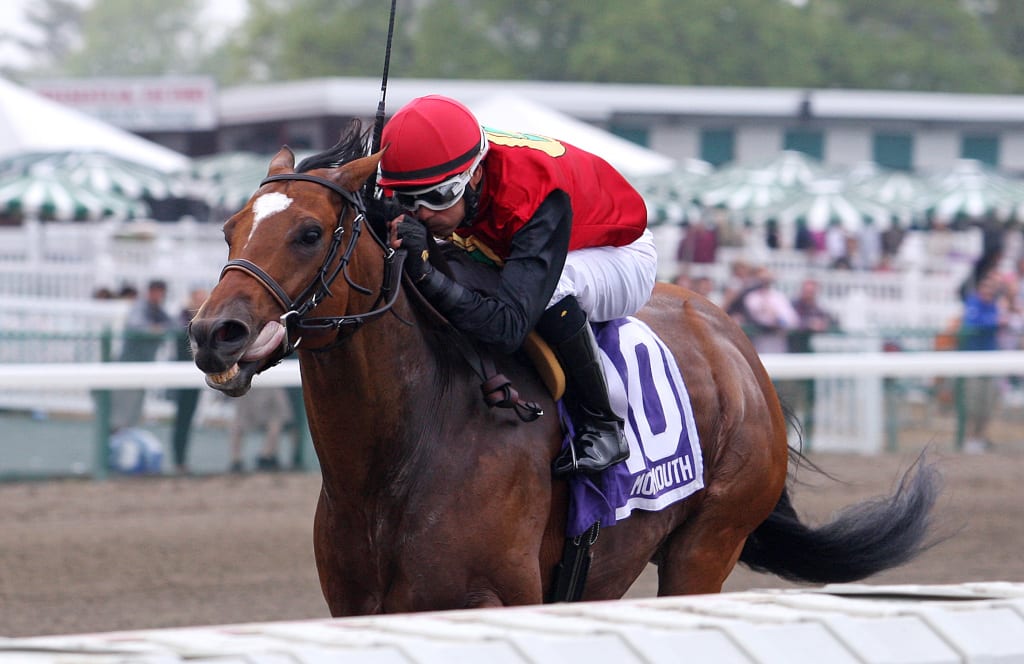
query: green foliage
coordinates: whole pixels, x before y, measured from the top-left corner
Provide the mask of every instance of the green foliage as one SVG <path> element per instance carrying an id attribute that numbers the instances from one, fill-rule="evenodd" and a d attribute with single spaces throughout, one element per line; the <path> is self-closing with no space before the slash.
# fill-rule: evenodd
<path id="1" fill-rule="evenodd" d="M 84 11 L 75 0 L 38 0 L 26 6 L 24 18 L 30 30 L 37 36 L 31 37 L 9 35 L 0 31 L 0 43 L 9 42 L 29 55 L 33 61 L 32 72 L 42 74 L 56 70 L 60 71 L 62 63 L 66 60 L 81 33 Z"/>
<path id="2" fill-rule="evenodd" d="M 1005 93 L 1024 92 L 1024 1 L 1011 0 L 582 0 L 399 0 L 390 75 L 402 77 L 618 82 L 696 85 L 862 88 Z M 227 38 L 214 45 L 198 17 L 201 0 L 95 0 L 83 11 L 74 0 L 37 0 L 29 11 L 41 37 L 26 47 L 35 59 L 33 72 L 72 75 L 121 75 L 207 72 L 224 84 L 330 76 L 380 76 L 383 65 L 390 3 L 380 0 L 249 0 L 249 15 Z"/>
<path id="3" fill-rule="evenodd" d="M 95 0 L 83 16 L 82 29 L 82 45 L 69 54 L 64 63 L 67 74 L 77 76 L 101 76 L 172 74 L 192 73 L 203 45 L 193 30 L 193 21 L 199 7 L 198 0 Z"/>

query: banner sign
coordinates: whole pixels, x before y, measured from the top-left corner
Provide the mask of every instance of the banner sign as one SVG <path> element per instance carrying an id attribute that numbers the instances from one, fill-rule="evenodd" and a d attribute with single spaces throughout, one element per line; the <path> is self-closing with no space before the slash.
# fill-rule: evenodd
<path id="1" fill-rule="evenodd" d="M 28 86 L 36 93 L 121 128 L 132 131 L 186 131 L 214 129 L 217 125 L 216 86 L 213 77 L 195 76 L 176 76 L 172 77 L 148 77 L 53 79 L 41 79 L 31 82 Z"/>

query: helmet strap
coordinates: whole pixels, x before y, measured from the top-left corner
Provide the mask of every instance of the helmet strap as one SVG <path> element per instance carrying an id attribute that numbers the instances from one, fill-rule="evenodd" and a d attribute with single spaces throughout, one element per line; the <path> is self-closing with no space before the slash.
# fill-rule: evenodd
<path id="1" fill-rule="evenodd" d="M 463 194 L 464 208 L 464 217 L 458 226 L 463 227 L 470 226 L 475 218 L 479 208 L 480 194 L 483 188 L 485 175 L 482 172 L 480 181 L 475 189 L 470 185 L 467 184 Z"/>

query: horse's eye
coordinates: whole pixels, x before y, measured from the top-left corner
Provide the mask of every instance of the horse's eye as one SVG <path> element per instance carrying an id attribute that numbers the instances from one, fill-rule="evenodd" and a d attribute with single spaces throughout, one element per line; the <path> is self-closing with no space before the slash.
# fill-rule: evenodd
<path id="1" fill-rule="evenodd" d="M 317 244 L 321 239 L 323 232 L 319 227 L 309 227 L 302 230 L 297 238 L 299 243 L 309 246 Z"/>

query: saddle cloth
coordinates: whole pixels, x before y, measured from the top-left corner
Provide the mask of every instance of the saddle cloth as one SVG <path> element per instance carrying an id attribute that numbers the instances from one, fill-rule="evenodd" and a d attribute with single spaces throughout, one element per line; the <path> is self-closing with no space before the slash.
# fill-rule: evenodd
<path id="1" fill-rule="evenodd" d="M 658 511 L 687 497 L 704 487 L 703 461 L 689 396 L 673 355 L 652 330 L 640 320 L 628 317 L 594 325 L 608 386 L 612 409 L 626 422 L 625 434 L 631 452 L 628 459 L 595 476 L 576 474 L 569 476 L 570 499 L 567 537 L 579 537 L 597 520 L 605 528 L 629 517 L 634 510 Z M 567 432 L 563 447 L 572 439 L 571 423 L 560 401 L 559 412 Z"/>

